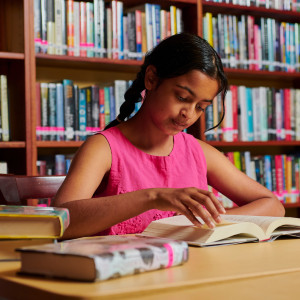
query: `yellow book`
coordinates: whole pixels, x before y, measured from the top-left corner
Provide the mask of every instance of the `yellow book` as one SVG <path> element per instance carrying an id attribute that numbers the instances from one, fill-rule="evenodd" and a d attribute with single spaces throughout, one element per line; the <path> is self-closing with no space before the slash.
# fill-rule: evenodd
<path id="1" fill-rule="evenodd" d="M 69 213 L 67 209 L 63 208 L 28 206 L 20 206 L 0 205 L 0 239 L 27 239 L 50 238 L 55 239 L 61 237 L 69 224 Z"/>

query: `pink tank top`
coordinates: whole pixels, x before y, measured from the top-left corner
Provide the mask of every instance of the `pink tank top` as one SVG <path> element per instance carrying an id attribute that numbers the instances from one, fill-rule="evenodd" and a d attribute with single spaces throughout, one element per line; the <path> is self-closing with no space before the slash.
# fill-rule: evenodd
<path id="1" fill-rule="evenodd" d="M 112 163 L 108 178 L 103 181 L 95 193 L 94 197 L 100 197 L 120 194 L 148 188 L 173 188 L 196 187 L 202 189 L 207 190 L 207 169 L 206 162 L 203 151 L 198 141 L 191 135 L 181 132 L 174 136 L 174 144 L 172 152 L 167 156 L 156 156 L 147 154 L 134 146 L 122 133 L 117 127 L 113 127 L 100 133 L 106 138 L 110 146 L 112 155 Z M 115 225 L 101 233 L 101 235 L 127 234 L 140 233 L 149 225 L 151 221 L 173 216 L 175 212 L 152 209 L 132 218 Z"/>

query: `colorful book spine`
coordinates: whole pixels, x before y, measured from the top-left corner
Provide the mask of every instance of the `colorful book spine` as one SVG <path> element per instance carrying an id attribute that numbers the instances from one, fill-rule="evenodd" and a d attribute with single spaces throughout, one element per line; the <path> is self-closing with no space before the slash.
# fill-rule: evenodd
<path id="1" fill-rule="evenodd" d="M 64 125 L 64 97 L 63 84 L 61 83 L 56 83 L 56 127 L 57 137 L 57 141 L 63 141 L 65 138 L 64 134 L 65 130 Z"/>
<path id="2" fill-rule="evenodd" d="M 67 52 L 69 56 L 74 56 L 74 0 L 67 0 L 66 4 L 67 6 L 67 40 L 68 52 Z"/>

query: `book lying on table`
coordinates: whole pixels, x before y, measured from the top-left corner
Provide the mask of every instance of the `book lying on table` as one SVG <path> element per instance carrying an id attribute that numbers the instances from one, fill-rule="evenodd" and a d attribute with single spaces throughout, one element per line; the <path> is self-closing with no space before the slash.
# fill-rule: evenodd
<path id="1" fill-rule="evenodd" d="M 246 215 L 221 215 L 223 222 L 216 225 L 215 229 L 210 229 L 199 216 L 198 219 L 204 225 L 200 228 L 195 226 L 183 215 L 152 221 L 149 225 L 139 236 L 146 236 L 168 238 L 185 241 L 191 245 L 202 246 L 200 247 L 228 244 L 235 244 L 248 242 L 269 241 L 276 239 L 278 237 L 283 235 L 300 237 L 300 219 L 287 217 L 248 216 Z"/>
<path id="2" fill-rule="evenodd" d="M 21 273 L 30 274 L 43 275 L 49 277 L 57 277 L 75 280 L 88 281 L 104 280 L 158 269 L 166 268 L 182 264 L 188 260 L 188 247 L 187 243 L 173 240 L 130 236 L 103 236 L 101 237 L 85 238 L 70 240 L 54 244 L 49 244 L 40 246 L 26 247 L 17 249 L 21 254 Z"/>
<path id="3" fill-rule="evenodd" d="M 46 239 L 0 239 L 0 262 L 3 261 L 16 261 L 20 260 L 20 252 L 15 251 L 16 247 L 17 248 L 28 246 L 47 244 L 52 243 L 56 241 L 55 239 L 48 239 L 44 238 Z"/>
<path id="4" fill-rule="evenodd" d="M 53 238 L 53 239 L 61 237 L 69 224 L 69 213 L 67 209 L 63 208 L 44 207 L 32 206 L 20 206 L 0 205 L 0 238 L 3 239 L 48 238 Z"/>

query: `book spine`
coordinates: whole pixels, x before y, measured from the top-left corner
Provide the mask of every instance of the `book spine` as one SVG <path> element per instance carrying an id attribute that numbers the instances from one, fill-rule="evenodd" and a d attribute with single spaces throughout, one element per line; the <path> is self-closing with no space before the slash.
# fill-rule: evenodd
<path id="1" fill-rule="evenodd" d="M 86 30 L 87 21 L 86 2 L 81 1 L 80 4 L 80 56 L 85 57 L 87 56 L 87 28 Z"/>
<path id="2" fill-rule="evenodd" d="M 64 81 L 63 79 L 64 97 L 64 120 L 65 134 L 65 138 L 67 141 L 70 140 L 74 140 L 75 136 L 74 133 L 75 119 L 74 121 L 75 114 L 74 109 L 75 111 L 74 98 L 74 92 L 73 81 L 65 79 Z"/>
<path id="3" fill-rule="evenodd" d="M 62 54 L 65 55 L 67 54 L 67 4 L 65 0 L 61 0 L 61 9 L 62 27 Z"/>
<path id="4" fill-rule="evenodd" d="M 94 85 L 91 87 L 92 93 L 92 130 L 95 132 L 99 131 L 99 87 Z"/>
<path id="5" fill-rule="evenodd" d="M 95 0 L 93 1 L 94 11 L 94 43 L 95 57 L 99 57 L 99 53 L 98 51 L 100 48 L 100 14 L 99 10 L 100 2 L 99 0 Z"/>
<path id="6" fill-rule="evenodd" d="M 92 131 L 92 89 L 91 87 L 87 87 L 86 90 L 86 118 L 87 116 L 86 127 L 87 135 L 89 135 Z"/>
<path id="7" fill-rule="evenodd" d="M 55 54 L 60 55 L 64 54 L 63 53 L 62 45 L 63 45 L 62 26 L 62 1 L 60 0 L 55 0 L 54 6 L 55 8 L 54 16 L 55 20 Z"/>
<path id="8" fill-rule="evenodd" d="M 136 28 L 135 26 L 136 36 L 136 55 L 138 60 L 141 60 L 142 58 L 142 17 L 141 12 L 140 10 L 136 10 L 135 13 L 135 22 Z"/>
<path id="9" fill-rule="evenodd" d="M 109 6 L 107 9 L 106 7 L 106 33 L 107 39 L 106 37 L 107 43 L 106 47 L 107 51 L 107 58 L 112 58 L 112 46 L 113 48 L 112 41 L 112 10 Z"/>
<path id="10" fill-rule="evenodd" d="M 109 87 L 104 87 L 104 104 L 105 118 L 105 122 L 106 126 L 108 124 L 113 120 L 110 117 L 110 91 Z"/>
<path id="11" fill-rule="evenodd" d="M 41 90 L 41 127 L 42 133 L 41 131 L 42 139 L 43 140 L 48 140 L 49 136 L 48 135 L 48 125 L 49 127 L 48 118 L 48 83 L 44 83 L 44 82 L 40 84 Z"/>
<path id="12" fill-rule="evenodd" d="M 10 139 L 10 132 L 9 119 L 10 121 L 9 112 L 9 102 L 7 88 L 7 76 L 5 75 L 0 75 L 0 85 L 1 97 L 0 95 L 1 103 L 1 113 L 2 133 L 2 141 L 9 141 Z"/>
<path id="13" fill-rule="evenodd" d="M 110 88 L 109 86 L 109 91 L 110 107 L 110 119 L 111 121 L 116 119 L 116 110 L 115 105 L 116 107 L 115 100 L 115 93 L 114 88 L 112 85 Z"/>
<path id="14" fill-rule="evenodd" d="M 68 50 L 67 54 L 70 56 L 74 56 L 74 1 L 72 0 L 67 0 L 66 4 L 67 6 L 67 42 Z"/>
<path id="15" fill-rule="evenodd" d="M 64 98 L 63 87 L 62 83 L 56 83 L 56 123 L 57 137 L 57 141 L 63 141 L 65 138 L 64 134 L 65 130 L 64 125 Z"/>
<path id="16" fill-rule="evenodd" d="M 79 89 L 78 85 L 74 84 L 74 130 L 75 140 L 78 141 L 80 140 L 79 129 Z"/>
<path id="17" fill-rule="evenodd" d="M 275 162 L 276 180 L 276 191 L 275 195 L 277 196 L 279 200 L 283 202 L 284 198 L 283 189 L 283 175 L 282 160 L 281 155 L 275 155 Z"/>
<path id="18" fill-rule="evenodd" d="M 87 117 L 86 98 L 86 89 L 83 88 L 79 90 L 79 130 L 80 140 L 82 140 L 82 141 L 86 139 L 86 133 Z"/>
<path id="19" fill-rule="evenodd" d="M 104 130 L 105 126 L 105 99 L 104 88 L 100 88 L 99 91 L 99 124 L 100 130 Z"/>
<path id="20" fill-rule="evenodd" d="M 86 10 L 87 16 L 86 20 L 87 24 L 86 25 L 87 43 L 87 57 L 94 57 L 94 15 L 94 10 L 93 3 L 87 2 L 86 5 Z"/>
<path id="21" fill-rule="evenodd" d="M 41 1 L 39 0 L 34 0 L 34 35 L 35 49 L 35 53 L 39 53 L 41 50 Z"/>
<path id="22" fill-rule="evenodd" d="M 41 139 L 42 141 L 41 130 L 41 96 L 40 83 L 38 82 L 36 82 L 36 93 L 35 97 L 36 111 L 36 140 L 40 141 Z M 0 110 L 1 112 L 1 107 Z M 0 127 L 1 129 L 1 124 Z M 2 130 L 1 133 L 2 135 Z M 1 137 L 0 140 L 2 139 Z"/>
<path id="23" fill-rule="evenodd" d="M 119 1 L 117 1 L 117 37 L 118 43 L 117 41 L 118 47 L 118 59 L 124 59 L 124 45 L 123 26 L 123 2 Z"/>
<path id="24" fill-rule="evenodd" d="M 47 53 L 47 48 L 48 44 L 47 39 L 47 1 L 45 0 L 41 0 L 41 52 L 43 53 Z"/>
<path id="25" fill-rule="evenodd" d="M 137 51 L 137 47 L 136 28 L 136 14 L 133 12 L 129 12 L 128 15 L 128 21 L 127 19 L 128 25 L 128 41 L 129 55 L 129 59 L 131 59 L 135 58 L 135 55 Z"/>
<path id="26" fill-rule="evenodd" d="M 147 33 L 146 31 L 147 37 L 147 51 L 151 50 L 153 47 L 153 37 L 152 30 L 153 32 L 152 15 L 152 4 L 146 3 L 145 4 L 145 9 L 146 25 Z"/>
<path id="27" fill-rule="evenodd" d="M 48 86 L 48 99 L 49 97 L 48 104 L 48 114 L 49 132 L 49 140 L 53 141 L 56 140 L 56 84 L 54 83 L 49 83 Z"/>
<path id="28" fill-rule="evenodd" d="M 54 49 L 55 41 L 55 28 L 54 9 L 54 0 L 48 0 L 47 3 L 47 38 L 48 46 L 47 53 L 50 54 L 55 54 L 55 47 Z"/>
<path id="29" fill-rule="evenodd" d="M 111 2 L 112 20 L 111 18 L 112 30 L 112 58 L 114 59 L 118 59 L 118 34 L 117 27 L 118 23 L 117 16 L 117 2 L 116 0 L 112 0 Z"/>
<path id="30" fill-rule="evenodd" d="M 75 1 L 74 4 L 74 56 L 80 56 L 80 3 Z"/>

